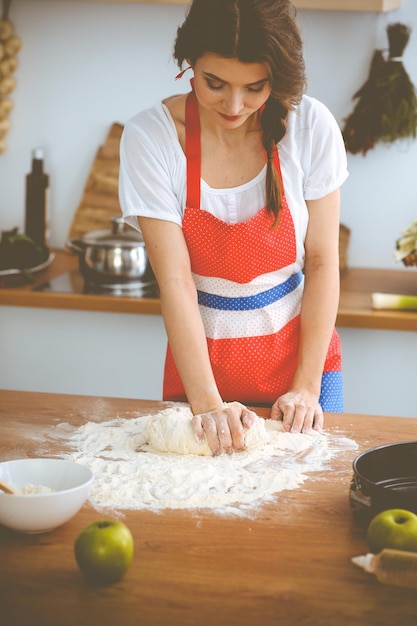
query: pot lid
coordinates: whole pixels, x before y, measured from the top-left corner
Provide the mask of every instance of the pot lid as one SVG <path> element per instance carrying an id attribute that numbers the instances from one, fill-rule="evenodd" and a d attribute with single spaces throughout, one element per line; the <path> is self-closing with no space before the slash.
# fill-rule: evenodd
<path id="1" fill-rule="evenodd" d="M 112 225 L 110 229 L 93 231 L 85 234 L 77 240 L 85 245 L 93 245 L 109 247 L 121 246 L 128 247 L 136 247 L 140 245 L 144 245 L 144 241 L 141 233 L 134 229 L 124 222 L 123 218 L 117 216 L 110 220 Z"/>

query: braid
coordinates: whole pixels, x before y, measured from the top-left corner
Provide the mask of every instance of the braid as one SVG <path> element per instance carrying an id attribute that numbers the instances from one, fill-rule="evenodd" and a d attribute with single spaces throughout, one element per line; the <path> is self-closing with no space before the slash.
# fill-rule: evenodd
<path id="1" fill-rule="evenodd" d="M 287 109 L 279 102 L 272 97 L 270 97 L 267 102 L 264 110 L 262 114 L 262 126 L 263 132 L 262 141 L 267 154 L 266 193 L 266 205 L 267 209 L 274 217 L 273 228 L 277 227 L 279 223 L 280 212 L 282 207 L 283 189 L 282 181 L 273 162 L 273 153 L 277 144 L 285 134 L 286 130 L 286 121 Z"/>

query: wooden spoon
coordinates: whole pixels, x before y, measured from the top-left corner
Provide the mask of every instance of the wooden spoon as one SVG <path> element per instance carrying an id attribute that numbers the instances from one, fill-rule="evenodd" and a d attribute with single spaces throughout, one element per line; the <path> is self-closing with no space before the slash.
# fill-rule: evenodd
<path id="1" fill-rule="evenodd" d="M 1 490 L 8 494 L 14 494 L 18 493 L 18 491 L 10 486 L 1 479 L 0 480 L 0 490 Z"/>

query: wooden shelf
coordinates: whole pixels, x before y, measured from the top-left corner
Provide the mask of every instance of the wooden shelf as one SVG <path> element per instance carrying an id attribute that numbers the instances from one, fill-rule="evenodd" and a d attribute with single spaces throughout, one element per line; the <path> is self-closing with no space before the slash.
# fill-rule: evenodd
<path id="1" fill-rule="evenodd" d="M 398 8 L 401 4 L 402 0 L 292 0 L 298 9 L 315 10 L 347 11 L 368 12 L 386 12 Z M 150 4 L 154 3 L 159 4 L 188 4 L 188 0 L 68 0 L 66 1 L 78 2 L 89 1 L 104 2 L 145 3 Z"/>
<path id="2" fill-rule="evenodd" d="M 384 12 L 392 10 L 399 7 L 401 4 L 401 0 L 293 0 L 296 7 L 300 9 L 317 10 L 355 11 L 368 12 Z"/>

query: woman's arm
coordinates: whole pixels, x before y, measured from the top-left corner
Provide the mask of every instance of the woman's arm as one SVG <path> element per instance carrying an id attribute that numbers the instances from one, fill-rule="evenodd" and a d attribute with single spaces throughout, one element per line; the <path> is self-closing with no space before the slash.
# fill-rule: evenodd
<path id="1" fill-rule="evenodd" d="M 221 408 L 222 400 L 216 386 L 209 359 L 205 334 L 198 306 L 196 289 L 191 272 L 189 255 L 181 227 L 168 221 L 141 217 L 139 221 L 152 267 L 159 286 L 162 312 L 171 350 L 189 402 L 194 413 L 206 412 Z"/>
<path id="2" fill-rule="evenodd" d="M 208 442 L 214 453 L 218 453 L 222 450 L 244 449 L 243 427 L 250 427 L 254 419 L 250 411 L 236 402 L 225 406 L 217 388 L 210 362 L 204 329 L 198 305 L 196 288 L 192 277 L 189 254 L 181 227 L 169 221 L 140 217 L 139 222 L 146 245 L 148 255 L 160 290 L 161 308 L 168 339 L 174 360 L 183 384 L 188 401 L 195 416 L 194 427 L 197 437 L 207 437 Z"/>
<path id="3" fill-rule="evenodd" d="M 296 371 L 289 391 L 278 399 L 272 410 L 272 418 L 283 419 L 284 429 L 296 432 L 307 432 L 312 429 L 321 430 L 323 422 L 323 413 L 318 401 L 324 364 L 335 323 L 339 298 L 339 264 L 338 260 L 340 205 L 340 194 L 338 189 L 321 199 L 308 201 L 309 221 L 305 244 L 305 284 L 300 317 L 300 339 Z"/>

